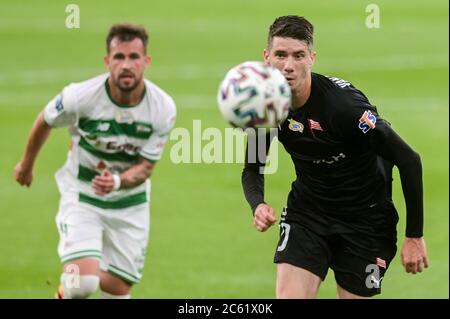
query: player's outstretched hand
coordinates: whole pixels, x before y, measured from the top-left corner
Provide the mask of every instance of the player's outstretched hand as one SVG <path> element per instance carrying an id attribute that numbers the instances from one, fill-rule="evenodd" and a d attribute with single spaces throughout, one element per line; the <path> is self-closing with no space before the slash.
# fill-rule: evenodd
<path id="1" fill-rule="evenodd" d="M 404 242 L 401 253 L 401 261 L 407 273 L 411 273 L 415 274 L 422 271 L 424 268 L 428 268 L 429 263 L 428 260 L 425 241 L 423 237 L 419 238 L 410 238 L 406 237 Z"/>
<path id="2" fill-rule="evenodd" d="M 254 218 L 254 224 L 257 230 L 261 232 L 262 232 L 266 231 L 269 227 L 276 223 L 276 219 L 274 209 L 270 206 L 266 204 L 263 203 L 258 205 L 255 211 Z"/>
<path id="3" fill-rule="evenodd" d="M 15 179 L 21 186 L 25 186 L 30 187 L 31 184 L 33 179 L 33 173 L 32 169 L 27 167 L 21 162 L 19 162 L 16 166 L 14 171 Z"/>
<path id="4" fill-rule="evenodd" d="M 102 173 L 101 175 L 97 175 L 92 181 L 92 186 L 95 192 L 95 194 L 100 195 L 105 195 L 113 191 L 114 187 L 114 180 L 112 174 L 112 173 L 105 169 Z"/>

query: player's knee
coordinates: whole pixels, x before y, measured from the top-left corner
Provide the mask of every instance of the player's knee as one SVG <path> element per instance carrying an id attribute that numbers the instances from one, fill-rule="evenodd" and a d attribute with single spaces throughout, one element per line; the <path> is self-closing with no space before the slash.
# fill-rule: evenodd
<path id="1" fill-rule="evenodd" d="M 279 299 L 283 299 L 300 298 L 294 289 L 287 284 L 283 282 L 277 282 L 276 289 L 276 298 Z"/>
<path id="2" fill-rule="evenodd" d="M 120 295 L 112 294 L 106 292 L 102 290 L 101 291 L 100 298 L 103 299 L 130 299 L 131 297 L 129 293 Z"/>
<path id="3" fill-rule="evenodd" d="M 100 280 L 98 276 L 94 275 L 81 275 L 71 278 L 69 277 L 72 275 L 63 274 L 62 279 L 62 283 L 64 287 L 64 298 L 69 299 L 81 299 L 88 298 L 91 294 L 95 293 L 98 289 Z"/>
<path id="4" fill-rule="evenodd" d="M 285 299 L 296 298 L 295 290 L 293 288 L 287 281 L 283 280 L 278 280 L 276 284 L 276 298 L 279 299 Z"/>
<path id="5" fill-rule="evenodd" d="M 301 287 L 293 287 L 289 285 L 277 285 L 276 292 L 276 298 L 279 299 L 312 299 L 316 298 L 317 290 L 305 286 Z"/>
<path id="6" fill-rule="evenodd" d="M 318 284 L 314 281 L 303 280 L 290 276 L 282 278 L 278 278 L 276 286 L 276 299 L 311 299 L 315 298 L 317 293 L 320 282 Z"/>

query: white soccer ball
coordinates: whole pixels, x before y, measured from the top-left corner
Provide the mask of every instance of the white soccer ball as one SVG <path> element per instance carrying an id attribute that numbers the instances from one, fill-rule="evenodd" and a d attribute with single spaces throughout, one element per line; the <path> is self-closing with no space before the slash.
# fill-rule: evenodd
<path id="1" fill-rule="evenodd" d="M 288 82 L 279 70 L 261 62 L 249 61 L 240 64 L 230 69 L 221 83 L 218 92 L 218 102 L 220 110 L 225 120 L 233 126 L 244 129 L 249 128 L 277 128 L 287 117 L 291 103 L 291 91 Z"/>

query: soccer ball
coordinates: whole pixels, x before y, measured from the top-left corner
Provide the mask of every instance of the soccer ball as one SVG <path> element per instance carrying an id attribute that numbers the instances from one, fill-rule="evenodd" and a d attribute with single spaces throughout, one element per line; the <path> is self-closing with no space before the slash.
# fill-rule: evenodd
<path id="1" fill-rule="evenodd" d="M 230 123 L 233 127 L 238 127 L 243 129 L 250 128 L 276 128 L 286 119 L 291 103 L 291 91 L 287 81 L 279 70 L 273 67 L 266 65 L 261 62 L 249 61 L 240 64 L 230 69 L 221 83 L 218 92 L 218 102 L 220 110 L 225 120 Z"/>

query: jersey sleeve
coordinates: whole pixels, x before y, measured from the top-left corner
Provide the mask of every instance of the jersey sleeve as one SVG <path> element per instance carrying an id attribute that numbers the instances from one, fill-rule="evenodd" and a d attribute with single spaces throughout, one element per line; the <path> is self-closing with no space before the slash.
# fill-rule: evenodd
<path id="1" fill-rule="evenodd" d="M 253 214 L 254 214 L 256 209 L 259 204 L 264 203 L 264 176 L 263 172 L 266 164 L 267 155 L 274 136 L 272 134 L 268 134 L 263 137 L 254 135 L 255 136 L 248 136 L 244 168 L 241 177 L 241 182 L 245 198 L 250 206 Z M 264 147 L 260 144 L 261 140 Z"/>
<path id="2" fill-rule="evenodd" d="M 379 131 L 385 129 L 388 124 L 385 120 L 380 117 L 376 109 L 361 92 L 354 89 L 347 91 L 335 91 L 330 93 L 328 98 L 333 100 L 332 103 L 336 103 L 338 105 L 337 112 L 332 118 L 332 126 L 336 133 L 341 137 L 344 142 L 348 142 L 353 144 L 358 143 L 367 143 L 369 139 L 371 139 L 375 131 Z"/>
<path id="3" fill-rule="evenodd" d="M 158 120 L 154 128 L 154 130 L 148 141 L 144 146 L 140 152 L 140 156 L 152 162 L 156 162 L 161 159 L 164 147 L 169 137 L 171 131 L 175 124 L 176 116 L 176 107 L 174 102 L 171 98 L 164 106 L 164 110 Z"/>
<path id="4" fill-rule="evenodd" d="M 372 151 L 386 160 L 397 166 L 399 172 L 406 205 L 407 214 L 406 223 L 406 237 L 421 237 L 423 234 L 423 192 L 422 169 L 420 157 L 393 129 L 389 123 L 379 116 L 375 107 L 371 105 L 363 95 L 356 95 L 341 101 L 340 113 L 333 117 L 334 121 L 334 128 L 342 138 L 344 142 L 352 145 L 361 152 Z"/>
<path id="5" fill-rule="evenodd" d="M 44 119 L 46 123 L 50 126 L 54 128 L 63 127 L 74 125 L 77 121 L 78 117 L 77 113 L 78 105 L 76 94 L 74 91 L 73 87 L 70 85 L 63 89 L 61 93 L 60 93 L 48 103 L 44 110 Z"/>

